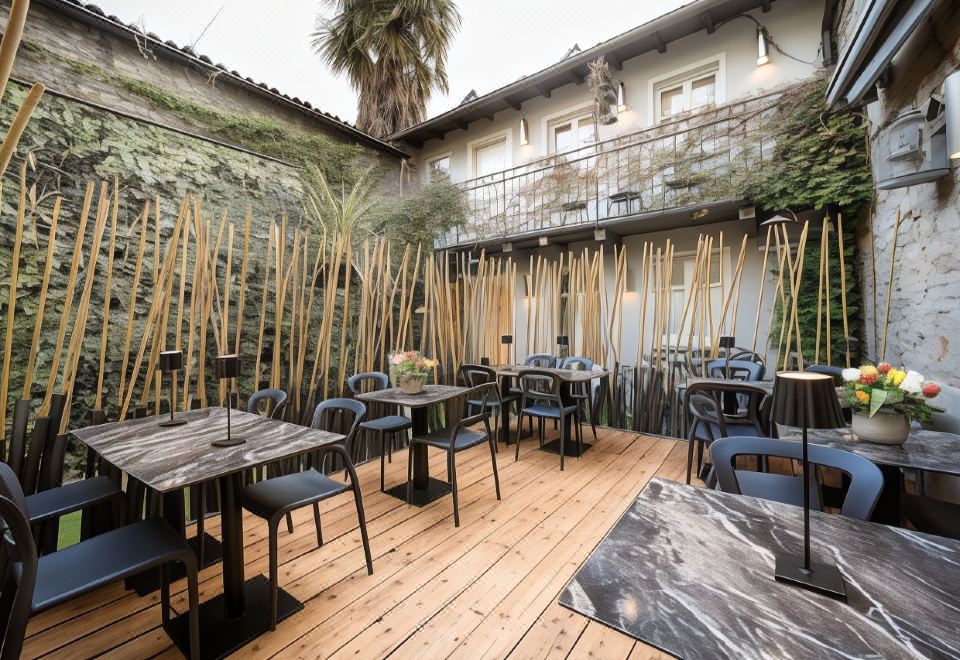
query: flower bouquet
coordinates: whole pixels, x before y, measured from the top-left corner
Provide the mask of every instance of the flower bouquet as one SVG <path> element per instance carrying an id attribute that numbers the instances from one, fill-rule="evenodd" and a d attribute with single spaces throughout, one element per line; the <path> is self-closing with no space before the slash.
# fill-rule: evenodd
<path id="1" fill-rule="evenodd" d="M 893 368 L 890 364 L 884 362 L 876 366 L 868 365 L 843 370 L 843 399 L 853 411 L 852 429 L 855 435 L 865 440 L 887 444 L 901 444 L 908 437 L 910 421 L 929 422 L 933 413 L 943 411 L 930 405 L 927 401 L 937 396 L 942 391 L 938 384 L 924 381 L 923 376 L 916 371 Z"/>
<path id="2" fill-rule="evenodd" d="M 404 394 L 416 394 L 421 392 L 423 386 L 430 374 L 430 370 L 434 369 L 440 363 L 436 360 L 423 357 L 418 351 L 407 351 L 390 354 L 390 375 L 394 386 L 399 387 Z"/>

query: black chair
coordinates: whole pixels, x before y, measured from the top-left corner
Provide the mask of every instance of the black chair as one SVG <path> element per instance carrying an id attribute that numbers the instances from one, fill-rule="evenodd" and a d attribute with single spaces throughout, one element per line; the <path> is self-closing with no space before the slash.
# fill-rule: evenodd
<path id="1" fill-rule="evenodd" d="M 714 442 L 710 449 L 720 488 L 723 492 L 746 495 L 803 507 L 803 477 L 735 469 L 737 456 L 748 455 L 802 460 L 803 450 L 801 442 L 759 437 L 728 437 Z M 813 465 L 839 470 L 849 477 L 849 485 L 841 507 L 841 515 L 869 521 L 883 488 L 884 480 L 880 469 L 867 459 L 852 453 L 834 448 L 808 444 L 808 460 Z M 816 483 L 815 470 L 810 471 L 810 507 L 822 511 L 822 496 Z"/>
<path id="2" fill-rule="evenodd" d="M 272 419 L 281 420 L 287 401 L 287 394 L 283 390 L 270 388 L 266 388 L 255 392 L 249 399 L 247 403 L 247 412 L 253 414 L 262 414 Z M 259 405 L 264 402 L 266 403 L 263 413 L 260 412 Z"/>
<path id="3" fill-rule="evenodd" d="M 528 355 L 525 359 L 522 366 L 534 368 L 555 368 L 557 364 L 557 359 L 554 355 L 547 353 L 536 353 Z"/>
<path id="4" fill-rule="evenodd" d="M 3 633 L 1 659 L 12 660 L 20 656 L 28 620 L 31 616 L 104 586 L 154 568 L 159 568 L 161 573 L 161 613 L 164 626 L 170 622 L 170 594 L 167 564 L 180 561 L 186 568 L 189 598 L 190 657 L 200 658 L 197 565 L 194 554 L 183 538 L 161 519 L 149 519 L 109 531 L 60 551 L 39 558 L 27 514 L 26 499 L 15 474 L 7 464 L 0 464 L 0 520 L 4 529 L 0 539 L 0 568 L 2 575 L 0 586 L 0 617 Z"/>
<path id="5" fill-rule="evenodd" d="M 804 370 L 808 372 L 824 374 L 832 376 L 834 379 L 839 381 L 842 377 L 842 368 L 829 365 L 819 364 L 807 365 Z"/>
<path id="6" fill-rule="evenodd" d="M 490 409 L 487 405 L 488 398 L 497 392 L 496 383 L 483 383 L 464 392 L 467 402 L 477 401 L 480 413 L 463 417 L 458 423 L 430 432 L 424 436 L 416 436 L 412 439 L 408 453 L 407 503 L 412 501 L 414 446 L 419 444 L 444 450 L 447 454 L 447 462 L 453 500 L 455 526 L 460 527 L 455 457 L 457 453 L 487 442 L 490 450 L 497 500 L 501 499 L 496 458 L 496 442 L 489 424 Z M 482 421 L 484 428 L 484 433 L 467 428 Z"/>
<path id="7" fill-rule="evenodd" d="M 521 394 L 513 392 L 509 392 L 505 395 L 500 392 L 498 379 L 496 371 L 490 367 L 484 365 L 462 364 L 459 369 L 460 376 L 467 387 L 476 387 L 489 383 L 494 385 L 494 392 L 484 403 L 479 399 L 468 399 L 467 404 L 467 415 L 473 415 L 475 410 L 479 411 L 488 407 L 494 419 L 494 438 L 499 438 L 499 422 L 504 405 L 508 412 L 514 404 L 519 404 Z M 496 441 L 493 446 L 497 447 Z"/>
<path id="8" fill-rule="evenodd" d="M 392 434 L 398 434 L 412 428 L 412 419 L 399 415 L 388 415 L 374 419 L 367 419 L 361 423 L 360 428 L 374 434 L 379 441 L 380 453 L 380 470 L 381 474 L 380 485 L 381 492 L 385 490 L 384 475 L 385 469 L 384 458 L 385 452 L 388 461 L 392 463 L 393 440 L 387 445 L 387 435 Z M 347 379 L 347 386 L 354 395 L 364 393 L 364 385 L 372 385 L 366 391 L 375 391 L 386 389 L 389 385 L 389 379 L 387 375 L 381 372 L 366 372 L 353 375 Z"/>
<path id="9" fill-rule="evenodd" d="M 278 530 L 280 521 L 294 511 L 312 505 L 316 527 L 318 547 L 323 546 L 319 502 L 349 491 L 353 491 L 368 573 L 373 574 L 372 562 L 359 483 L 348 449 L 350 443 L 365 415 L 365 407 L 361 402 L 350 399 L 330 399 L 316 406 L 312 428 L 320 428 L 326 420 L 342 413 L 352 413 L 354 418 L 344 443 L 330 443 L 308 455 L 305 470 L 258 482 L 243 489 L 242 506 L 251 513 L 267 521 L 269 538 L 271 601 L 271 630 L 276 629 L 278 593 Z M 329 454 L 340 456 L 349 482 L 343 483 L 330 478 L 317 469 Z"/>
<path id="10" fill-rule="evenodd" d="M 589 419 L 594 440 L 597 440 L 595 417 L 592 379 L 575 385 L 570 384 L 570 399 L 576 401 L 578 406 L 585 407 L 589 414 Z M 559 368 L 566 369 L 593 371 L 594 362 L 588 358 L 581 356 L 570 356 L 560 361 Z"/>
<path id="11" fill-rule="evenodd" d="M 702 463 L 704 445 L 708 446 L 720 438 L 731 436 L 764 436 L 764 431 L 760 416 L 760 404 L 765 395 L 764 391 L 747 383 L 731 380 L 722 382 L 695 383 L 687 387 L 684 396 L 684 407 L 689 416 L 688 425 L 688 446 L 686 484 L 690 483 L 695 445 L 697 450 L 697 472 L 699 475 Z M 745 399 L 743 413 L 733 418 L 724 415 L 722 404 L 724 395 L 734 396 Z M 712 479 L 708 477 L 708 486 L 712 484 Z"/>
<path id="12" fill-rule="evenodd" d="M 515 460 L 519 460 L 520 436 L 523 415 L 527 415 L 528 419 L 537 418 L 539 423 L 539 432 L 541 447 L 543 443 L 543 419 L 558 420 L 560 427 L 560 469 L 564 471 L 564 461 L 567 438 L 567 420 L 572 416 L 575 424 L 579 427 L 579 404 L 564 401 L 561 392 L 561 379 L 557 374 L 537 369 L 528 369 L 520 372 L 518 378 L 521 388 L 522 396 L 517 427 L 517 443 Z M 577 437 L 578 458 L 582 451 L 582 439 L 578 432 Z"/>
<path id="13" fill-rule="evenodd" d="M 762 380 L 765 372 L 765 368 L 763 364 L 747 360 L 733 360 L 718 359 L 707 362 L 707 372 L 710 378 L 723 378 L 748 382 L 753 382 Z"/>

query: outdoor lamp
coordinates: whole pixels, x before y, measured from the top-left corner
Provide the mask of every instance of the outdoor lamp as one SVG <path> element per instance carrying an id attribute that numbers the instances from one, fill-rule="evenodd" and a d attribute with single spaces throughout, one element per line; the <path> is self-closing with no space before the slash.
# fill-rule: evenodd
<path id="1" fill-rule="evenodd" d="M 627 110 L 627 106 L 625 94 L 625 85 L 623 81 L 619 81 L 618 85 L 617 100 L 617 108 L 618 112 L 623 112 Z"/>
<path id="2" fill-rule="evenodd" d="M 960 159 L 960 71 L 955 71 L 946 77 L 944 84 L 944 95 L 947 153 L 950 160 Z"/>
<path id="3" fill-rule="evenodd" d="M 501 335 L 501 344 L 507 347 L 506 352 L 506 358 L 505 362 L 509 365 L 512 361 L 512 353 L 513 335 Z"/>
<path id="4" fill-rule="evenodd" d="M 761 66 L 767 64 L 769 60 L 767 39 L 764 27 L 758 27 L 757 31 L 758 51 L 757 66 Z"/>
<path id="5" fill-rule="evenodd" d="M 217 378 L 222 381 L 227 380 L 232 381 L 239 376 L 240 366 L 239 356 L 235 354 L 228 354 L 215 357 L 215 369 Z M 215 447 L 226 447 L 233 446 L 245 443 L 245 440 L 241 438 L 233 438 L 231 431 L 231 397 L 228 396 L 227 403 L 227 436 L 225 440 L 217 440 L 211 443 Z M 228 387 L 228 394 L 232 388 Z"/>
<path id="6" fill-rule="evenodd" d="M 802 456 L 804 527 L 804 546 L 802 559 L 794 554 L 776 553 L 775 579 L 842 599 L 846 598 L 842 577 L 836 565 L 811 561 L 810 542 L 810 470 L 808 456 L 808 428 L 842 428 L 845 424 L 833 377 L 825 374 L 806 372 L 781 372 L 776 375 L 770 418 L 774 423 L 802 428 Z"/>
<path id="7" fill-rule="evenodd" d="M 729 379 L 729 359 L 731 350 L 735 347 L 736 340 L 735 336 L 720 336 L 718 339 L 718 347 L 724 349 L 724 357 L 725 363 L 724 374 L 724 378 Z"/>
<path id="8" fill-rule="evenodd" d="M 561 357 L 565 357 L 566 350 L 569 345 L 569 337 L 565 335 L 561 335 L 556 337 L 556 343 L 560 350 L 558 351 L 561 353 Z"/>
<path id="9" fill-rule="evenodd" d="M 520 117 L 520 145 L 525 146 L 529 144 L 529 136 L 528 123 L 526 117 Z"/>
<path id="10" fill-rule="evenodd" d="M 163 374 L 173 374 L 182 368 L 183 364 L 183 354 L 179 349 L 174 351 L 164 351 L 159 354 L 158 370 Z M 168 420 L 161 421 L 158 425 L 164 427 L 168 427 L 179 426 L 187 423 L 186 420 L 178 420 L 174 418 L 175 404 L 174 392 L 175 376 L 171 376 L 170 381 L 170 394 L 169 398 L 170 416 Z"/>

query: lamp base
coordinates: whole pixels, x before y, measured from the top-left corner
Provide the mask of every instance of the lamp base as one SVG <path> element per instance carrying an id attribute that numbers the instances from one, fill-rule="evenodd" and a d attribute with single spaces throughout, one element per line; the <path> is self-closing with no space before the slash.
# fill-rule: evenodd
<path id="1" fill-rule="evenodd" d="M 158 423 L 158 426 L 163 427 L 174 427 L 183 425 L 187 424 L 187 420 L 179 419 L 168 419 Z"/>
<path id="2" fill-rule="evenodd" d="M 228 447 L 237 446 L 245 443 L 247 441 L 242 438 L 233 437 L 231 438 L 214 441 L 210 444 L 215 447 Z"/>
<path id="3" fill-rule="evenodd" d="M 843 579 L 837 567 L 832 565 L 813 562 L 809 571 L 803 568 L 804 561 L 802 556 L 782 554 L 776 554 L 776 560 L 775 577 L 777 581 L 785 582 L 841 600 L 846 601 L 846 596 Z"/>

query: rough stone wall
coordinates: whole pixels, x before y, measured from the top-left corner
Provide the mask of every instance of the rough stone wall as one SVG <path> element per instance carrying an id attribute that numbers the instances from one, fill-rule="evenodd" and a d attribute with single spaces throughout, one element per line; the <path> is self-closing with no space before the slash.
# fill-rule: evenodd
<path id="1" fill-rule="evenodd" d="M 960 351 L 960 261 L 960 168 L 954 166 L 951 174 L 936 182 L 877 192 L 874 208 L 867 221 L 861 223 L 857 238 L 860 253 L 864 293 L 868 356 L 879 360 L 890 268 L 893 232 L 898 209 L 902 216 L 898 237 L 885 360 L 920 371 L 928 378 L 960 388 L 960 373 L 957 368 Z M 893 63 L 889 84 L 880 91 L 878 101 L 867 108 L 873 144 L 879 132 L 905 107 L 917 107 L 942 90 L 943 78 L 960 66 L 960 5 L 944 1 L 905 46 Z M 839 45 L 842 52 L 851 37 L 855 22 L 849 17 L 859 15 L 866 3 L 859 0 L 848 4 L 840 21 Z"/>

